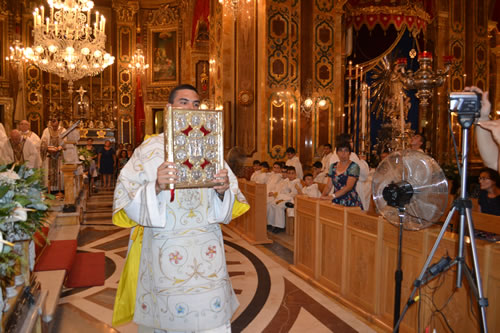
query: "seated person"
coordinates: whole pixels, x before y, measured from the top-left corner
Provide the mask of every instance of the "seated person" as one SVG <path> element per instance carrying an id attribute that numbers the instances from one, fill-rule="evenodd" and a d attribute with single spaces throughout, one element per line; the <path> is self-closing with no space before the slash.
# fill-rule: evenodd
<path id="1" fill-rule="evenodd" d="M 279 162 L 281 178 L 276 182 L 272 188 L 268 185 L 267 191 L 268 195 L 267 199 L 268 205 L 275 200 L 278 195 L 283 187 L 287 186 L 289 180 L 288 177 L 288 171 L 287 166 L 283 163 Z M 273 169 L 274 171 L 274 166 Z"/>
<path id="2" fill-rule="evenodd" d="M 258 160 L 254 160 L 253 163 L 253 170 L 254 170 L 250 178 L 250 181 L 254 181 L 255 183 L 255 177 L 261 173 L 261 168 L 260 161 Z"/>
<path id="3" fill-rule="evenodd" d="M 355 186 L 360 174 L 360 170 L 359 165 L 349 159 L 351 152 L 351 147 L 349 143 L 344 141 L 339 143 L 337 147 L 337 153 L 339 161 L 332 164 L 329 169 L 328 176 L 328 181 L 322 194 L 321 199 L 328 200 L 332 200 L 333 203 L 346 206 L 354 206 L 363 207 L 359 196 L 355 189 Z M 333 186 L 333 193 L 329 194 L 332 188 Z"/>
<path id="4" fill-rule="evenodd" d="M 478 202 L 480 206 L 482 213 L 490 214 L 500 216 L 500 176 L 495 170 L 488 168 L 483 168 L 480 173 L 479 180 L 480 188 Z"/>
<path id="5" fill-rule="evenodd" d="M 314 174 L 308 173 L 304 176 L 304 181 L 305 185 L 303 188 L 298 184 L 296 185 L 297 193 L 301 195 L 307 195 L 308 197 L 317 198 L 321 197 L 321 193 L 318 188 L 318 184 L 314 182 L 313 175 Z"/>
<path id="6" fill-rule="evenodd" d="M 312 172 L 313 180 L 315 183 L 326 183 L 327 181 L 327 174 L 328 170 L 324 171 L 323 170 L 323 166 L 322 162 L 318 161 L 317 161 L 313 164 L 312 168 Z"/>
<path id="7" fill-rule="evenodd" d="M 268 162 L 264 161 L 260 163 L 261 170 L 260 168 L 260 173 L 254 177 L 254 181 L 259 184 L 266 184 L 269 177 L 270 177 L 271 173 L 269 170 L 270 168 Z"/>
<path id="8" fill-rule="evenodd" d="M 297 194 L 297 190 L 296 185 L 301 186 L 300 179 L 297 178 L 297 175 L 294 167 L 288 165 L 287 170 L 287 181 L 281 181 L 282 185 L 279 191 L 275 197 L 268 203 L 267 208 L 267 222 L 269 226 L 273 227 L 272 232 L 277 233 L 284 231 L 285 227 L 285 218 L 286 202 L 293 203 L 294 198 Z"/>
<path id="9" fill-rule="evenodd" d="M 425 136 L 419 133 L 416 133 L 411 137 L 410 142 L 410 149 L 417 150 L 421 152 L 425 152 L 424 150 L 426 146 L 426 141 Z"/>

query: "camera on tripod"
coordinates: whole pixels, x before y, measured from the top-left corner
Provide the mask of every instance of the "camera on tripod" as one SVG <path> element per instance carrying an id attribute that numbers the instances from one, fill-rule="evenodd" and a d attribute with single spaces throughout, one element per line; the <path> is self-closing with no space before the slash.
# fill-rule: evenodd
<path id="1" fill-rule="evenodd" d="M 467 128 L 471 127 L 477 117 L 478 119 L 480 115 L 481 103 L 481 94 L 473 92 L 453 92 L 449 94 L 449 106 L 450 112 L 453 112 L 457 114 L 459 122 L 463 127 Z"/>

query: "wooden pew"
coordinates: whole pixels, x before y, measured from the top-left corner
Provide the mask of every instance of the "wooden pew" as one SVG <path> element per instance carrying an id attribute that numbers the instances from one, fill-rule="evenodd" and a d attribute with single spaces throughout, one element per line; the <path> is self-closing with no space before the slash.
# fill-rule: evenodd
<path id="1" fill-rule="evenodd" d="M 240 177 L 238 180 L 240 190 L 244 195 L 250 206 L 249 211 L 232 221 L 227 226 L 238 234 L 244 239 L 253 245 L 273 243 L 267 236 L 267 193 L 265 184 L 258 184 Z"/>
<path id="2" fill-rule="evenodd" d="M 289 269 L 293 272 L 387 332 L 392 331 L 394 304 L 394 274 L 396 270 L 398 246 L 398 228 L 379 216 L 351 208 L 344 207 L 298 195 L 295 200 L 296 213 L 295 226 L 294 263 Z M 399 332 L 416 332 L 420 321 L 421 328 L 431 322 L 431 330 L 435 328 L 439 333 L 448 331 L 442 320 L 430 320 L 435 317 L 434 308 L 428 300 L 432 297 L 437 305 L 447 304 L 443 311 L 453 330 L 463 332 L 480 332 L 480 324 L 475 314 L 477 310 L 475 301 L 471 301 L 468 283 L 464 277 L 461 288 L 456 289 L 456 267 L 441 275 L 422 288 L 422 301 L 411 306 L 404 319 Z M 419 231 L 404 231 L 402 245 L 402 268 L 404 275 L 402 286 L 401 309 L 407 300 L 413 287 L 413 283 L 422 269 L 431 249 L 436 242 L 440 229 L 439 225 L 435 225 Z M 489 300 L 487 311 L 488 329 L 492 332 L 500 332 L 500 318 L 496 315 L 500 309 L 500 243 L 494 243 L 477 239 L 476 244 L 484 294 Z M 444 256 L 456 257 L 458 238 L 456 233 L 446 232 L 440 242 L 431 264 L 437 262 Z M 476 229 L 500 233 L 500 217 L 473 212 L 473 219 Z M 470 245 L 465 241 L 466 263 L 471 266 Z"/>

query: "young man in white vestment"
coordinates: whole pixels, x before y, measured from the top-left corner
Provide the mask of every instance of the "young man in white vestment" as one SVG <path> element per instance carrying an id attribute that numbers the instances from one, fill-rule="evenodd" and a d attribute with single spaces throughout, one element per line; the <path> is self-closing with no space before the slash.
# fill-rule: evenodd
<path id="1" fill-rule="evenodd" d="M 115 303 L 113 325 L 120 325 L 132 319 L 132 314 L 123 312 L 133 312 L 133 321 L 139 325 L 139 332 L 231 332 L 231 318 L 239 304 L 232 287 L 227 270 L 220 223 L 229 223 L 232 217 L 235 201 L 245 201 L 238 189 L 236 178 L 227 165 L 215 175 L 219 185 L 209 188 L 180 189 L 170 190 L 168 185 L 177 183 L 175 163 L 165 162 L 164 149 L 164 134 L 146 139 L 134 152 L 131 158 L 120 173 L 114 193 L 113 223 L 123 226 L 135 226 L 131 234 L 131 240 L 142 234 L 139 268 L 131 265 L 136 255 L 132 252 L 135 242 L 129 247 L 127 261 L 120 282 Z M 174 107 L 197 109 L 201 103 L 196 89 L 189 85 L 182 85 L 173 89 L 168 102 Z M 134 287 L 133 277 L 137 278 L 136 289 L 129 287 Z M 128 272 L 136 268 L 135 274 Z"/>
<path id="2" fill-rule="evenodd" d="M 301 182 L 296 173 L 295 168 L 291 166 L 287 166 L 287 181 L 283 182 L 283 184 L 274 200 L 267 204 L 267 219 L 268 225 L 273 226 L 272 233 L 278 233 L 285 230 L 285 217 L 286 203 L 293 203 L 294 198 L 297 194 L 297 186 L 301 186 Z"/>
<path id="3" fill-rule="evenodd" d="M 265 161 L 260 163 L 261 168 L 260 171 L 259 169 L 260 173 L 254 177 L 253 181 L 257 183 L 258 184 L 266 184 L 268 179 L 271 175 L 271 173 L 269 169 L 269 165 L 268 162 Z"/>

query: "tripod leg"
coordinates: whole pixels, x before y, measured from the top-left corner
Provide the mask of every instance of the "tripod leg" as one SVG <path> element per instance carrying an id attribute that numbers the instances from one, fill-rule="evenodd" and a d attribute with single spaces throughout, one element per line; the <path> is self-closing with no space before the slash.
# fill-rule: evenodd
<path id="1" fill-rule="evenodd" d="M 482 282 L 480 274 L 479 264 L 475 240 L 474 227 L 470 207 L 465 209 L 466 214 L 471 247 L 474 271 L 476 281 L 477 291 L 477 297 L 480 310 L 483 328 L 483 332 L 486 333 L 488 332 L 486 316 L 486 308 L 488 305 L 488 300 L 483 296 Z"/>
<path id="2" fill-rule="evenodd" d="M 443 236 L 446 231 L 454 213 L 457 207 L 453 206 L 448 215 L 432 248 L 429 254 L 423 267 L 421 272 L 418 277 L 414 282 L 414 286 L 406 304 L 402 311 L 398 321 L 394 326 L 393 332 L 398 332 L 399 326 L 405 315 L 409 307 L 413 302 L 415 295 L 422 282 L 424 276 L 436 251 Z"/>

